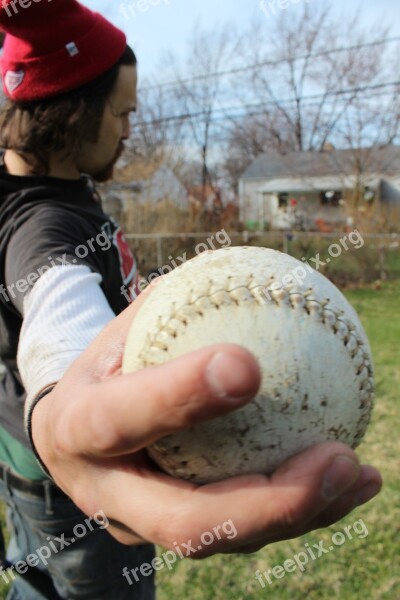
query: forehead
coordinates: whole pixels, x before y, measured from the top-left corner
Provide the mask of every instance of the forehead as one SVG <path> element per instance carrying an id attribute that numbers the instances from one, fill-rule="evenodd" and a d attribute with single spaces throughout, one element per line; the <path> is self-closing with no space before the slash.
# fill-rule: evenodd
<path id="1" fill-rule="evenodd" d="M 137 70 L 135 66 L 121 66 L 119 72 L 115 86 L 110 96 L 110 99 L 115 106 L 119 106 L 121 108 L 135 106 L 136 104 L 137 78 Z"/>

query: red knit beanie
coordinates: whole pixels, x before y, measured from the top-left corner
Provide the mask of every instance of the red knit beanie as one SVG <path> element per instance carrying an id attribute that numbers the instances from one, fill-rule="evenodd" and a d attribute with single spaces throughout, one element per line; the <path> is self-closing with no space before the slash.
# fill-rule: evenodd
<path id="1" fill-rule="evenodd" d="M 7 33 L 4 44 L 1 65 L 4 93 L 13 100 L 28 101 L 53 97 L 72 90 L 95 79 L 114 65 L 126 50 L 126 35 L 98 13 L 93 12 L 75 0 L 0 0 L 0 28 Z"/>

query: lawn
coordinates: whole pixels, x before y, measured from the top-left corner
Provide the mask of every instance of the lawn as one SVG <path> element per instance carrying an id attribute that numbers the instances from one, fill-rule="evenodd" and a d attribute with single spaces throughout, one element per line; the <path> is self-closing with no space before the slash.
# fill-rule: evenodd
<path id="1" fill-rule="evenodd" d="M 371 342 L 375 366 L 376 396 L 373 418 L 365 439 L 358 451 L 362 461 L 372 464 L 381 470 L 384 480 L 384 487 L 380 495 L 370 503 L 359 508 L 329 529 L 316 531 L 301 538 L 272 545 L 251 556 L 218 556 L 203 562 L 182 561 L 170 571 L 159 571 L 159 600 L 181 599 L 202 600 L 260 600 L 267 597 L 277 600 L 299 600 L 304 598 L 330 600 L 334 597 L 344 600 L 384 599 L 391 600 L 400 598 L 400 504 L 399 461 L 395 450 L 400 448 L 400 421 L 399 400 L 400 378 L 400 280 L 383 285 L 381 289 L 361 289 L 349 291 L 346 295 L 358 312 Z M 264 572 L 305 550 L 304 544 L 311 546 L 323 540 L 325 549 L 332 545 L 332 536 L 361 519 L 358 536 L 354 535 L 339 546 L 342 538 L 339 534 L 335 539 L 338 543 L 331 552 L 314 561 L 310 560 L 304 572 L 286 573 L 282 579 L 271 578 L 271 585 L 263 579 L 264 589 L 255 578 L 256 569 Z"/>
<path id="2" fill-rule="evenodd" d="M 158 572 L 159 600 L 260 600 L 265 597 L 281 600 L 301 600 L 305 598 L 330 600 L 334 597 L 344 600 L 362 600 L 366 598 L 394 600 L 400 598 L 400 505 L 399 462 L 395 451 L 400 448 L 400 417 L 398 391 L 400 387 L 400 310 L 400 280 L 382 285 L 381 289 L 358 289 L 347 292 L 347 296 L 358 312 L 370 339 L 375 363 L 376 385 L 376 398 L 372 421 L 364 441 L 358 451 L 363 462 L 371 463 L 380 469 L 384 478 L 384 487 L 380 495 L 370 503 L 359 508 L 329 529 L 316 531 L 301 538 L 272 545 L 251 556 L 219 556 L 203 561 L 177 561 L 170 571 L 165 568 Z M 297 569 L 280 579 L 272 577 L 270 585 L 265 579 L 263 589 L 255 578 L 256 570 L 267 571 L 306 550 L 305 543 L 310 547 L 323 541 L 325 549 L 331 546 L 334 539 L 333 550 L 315 560 L 310 559 L 303 573 Z M 344 539 L 344 530 L 357 523 L 350 539 Z M 5 588 L 0 584 L 0 597 L 5 599 Z"/>

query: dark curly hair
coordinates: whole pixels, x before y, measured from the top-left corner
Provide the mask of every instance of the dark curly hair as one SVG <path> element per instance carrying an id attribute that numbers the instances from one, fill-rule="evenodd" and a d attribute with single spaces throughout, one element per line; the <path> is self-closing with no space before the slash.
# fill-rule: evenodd
<path id="1" fill-rule="evenodd" d="M 114 88 L 120 66 L 136 66 L 137 60 L 133 50 L 127 45 L 125 52 L 114 66 L 96 79 L 74 90 L 54 98 L 27 102 L 6 100 L 0 111 L 0 148 L 13 150 L 22 156 L 31 167 L 33 175 L 47 175 L 49 171 L 49 158 L 51 154 L 66 149 L 66 157 L 80 150 L 83 141 L 96 142 L 98 137 L 106 102 Z"/>

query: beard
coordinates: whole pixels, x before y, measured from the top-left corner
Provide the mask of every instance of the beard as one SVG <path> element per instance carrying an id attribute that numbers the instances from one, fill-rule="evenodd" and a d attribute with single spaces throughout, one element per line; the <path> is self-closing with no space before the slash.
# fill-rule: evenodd
<path id="1" fill-rule="evenodd" d="M 92 174 L 93 179 L 97 182 L 102 183 L 106 182 L 113 178 L 115 165 L 124 151 L 124 144 L 121 142 L 118 147 L 112 160 L 103 167 L 98 171 Z"/>

